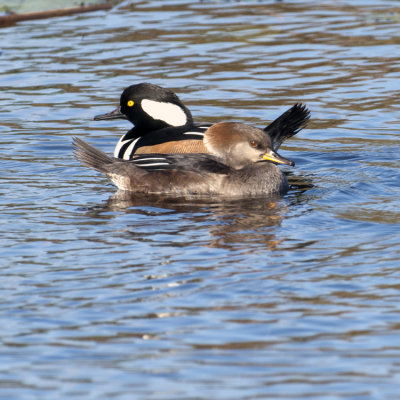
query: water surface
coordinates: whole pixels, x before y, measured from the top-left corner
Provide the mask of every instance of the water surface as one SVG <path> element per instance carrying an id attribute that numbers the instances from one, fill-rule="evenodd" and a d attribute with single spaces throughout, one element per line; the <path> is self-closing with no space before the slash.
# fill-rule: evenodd
<path id="1" fill-rule="evenodd" d="M 123 2 L 108 11 L 20 23 L 1 30 L 0 78 L 1 152 L 0 210 L 2 259 L 0 399 L 257 399 L 399 399 L 400 359 L 400 250 L 399 109 L 400 45 L 399 36 L 400 10 L 396 1 L 373 1 L 302 2 L 212 1 L 197 2 L 175 1 Z M 298 101 L 306 103 L 313 113 L 309 127 L 282 146 L 281 154 L 297 162 L 295 169 L 285 169 L 294 188 L 284 197 L 223 201 L 216 199 L 120 198 L 106 178 L 80 166 L 71 154 L 72 136 L 78 136 L 111 154 L 120 135 L 130 128 L 127 121 L 94 122 L 92 116 L 114 109 L 123 88 L 137 82 L 150 82 L 176 90 L 199 123 L 232 120 L 263 126 Z"/>

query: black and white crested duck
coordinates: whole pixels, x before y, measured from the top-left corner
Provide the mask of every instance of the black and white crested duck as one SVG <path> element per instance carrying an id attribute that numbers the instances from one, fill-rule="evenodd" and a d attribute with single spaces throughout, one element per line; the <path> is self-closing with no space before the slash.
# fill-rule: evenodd
<path id="1" fill-rule="evenodd" d="M 120 106 L 112 112 L 94 117 L 95 120 L 126 119 L 133 123 L 134 127 L 121 137 L 114 150 L 114 157 L 129 160 L 136 154 L 151 153 L 209 153 L 203 141 L 205 133 L 212 124 L 195 124 L 191 113 L 174 92 L 156 85 L 148 83 L 140 83 L 126 88 L 120 98 Z M 298 133 L 307 123 L 309 118 L 309 112 L 304 104 L 296 104 L 263 129 L 269 134 L 274 149 L 278 150 L 283 141 Z"/>

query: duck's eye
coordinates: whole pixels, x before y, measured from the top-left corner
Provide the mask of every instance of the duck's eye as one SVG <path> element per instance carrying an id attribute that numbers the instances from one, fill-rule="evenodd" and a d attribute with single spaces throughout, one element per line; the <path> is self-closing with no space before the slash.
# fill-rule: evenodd
<path id="1" fill-rule="evenodd" d="M 255 147 L 254 148 L 258 146 L 258 143 L 254 140 L 250 140 L 249 144 L 250 144 L 251 147 Z"/>
<path id="2" fill-rule="evenodd" d="M 134 105 L 134 101 L 133 100 L 129 100 L 127 103 L 128 108 L 129 107 L 132 107 Z"/>

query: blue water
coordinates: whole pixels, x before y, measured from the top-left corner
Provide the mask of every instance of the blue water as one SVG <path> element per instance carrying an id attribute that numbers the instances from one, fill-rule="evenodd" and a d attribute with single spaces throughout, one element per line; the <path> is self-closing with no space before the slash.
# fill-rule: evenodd
<path id="1" fill-rule="evenodd" d="M 400 251 L 399 108 L 400 46 L 398 38 L 400 16 L 397 1 L 376 1 L 301 2 L 211 1 L 202 2 L 172 1 L 123 2 L 108 11 L 26 22 L 1 28 L 0 95 L 2 174 L 0 184 L 1 298 L 0 399 L 297 399 L 400 399 Z M 115 109 L 124 86 L 147 81 L 173 89 L 191 110 L 197 122 L 241 121 L 262 127 L 296 102 L 306 102 L 313 115 L 308 127 L 283 145 L 280 154 L 296 161 L 295 169 L 283 168 L 294 188 L 284 197 L 226 201 L 135 197 L 127 199 L 115 195 L 115 189 L 104 177 L 79 165 L 71 153 L 72 136 L 77 136 L 110 153 L 130 124 L 126 121 L 95 122 L 92 116 Z"/>

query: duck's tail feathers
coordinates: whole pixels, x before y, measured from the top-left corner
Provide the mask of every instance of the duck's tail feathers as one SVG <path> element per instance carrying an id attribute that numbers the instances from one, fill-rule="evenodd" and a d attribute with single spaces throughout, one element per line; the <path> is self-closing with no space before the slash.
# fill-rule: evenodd
<path id="1" fill-rule="evenodd" d="M 103 152 L 92 146 L 82 140 L 78 138 L 74 137 L 73 140 L 74 154 L 77 160 L 86 166 L 107 175 L 110 171 L 110 167 L 116 160 Z"/>
<path id="2" fill-rule="evenodd" d="M 278 150 L 281 144 L 286 140 L 291 137 L 295 135 L 302 129 L 306 126 L 310 118 L 310 112 L 305 104 L 300 103 L 296 103 L 296 104 L 276 119 L 269 125 L 263 130 L 271 136 L 272 143 L 274 150 Z"/>

